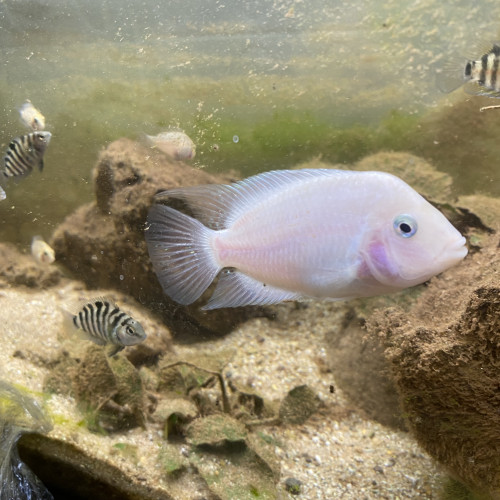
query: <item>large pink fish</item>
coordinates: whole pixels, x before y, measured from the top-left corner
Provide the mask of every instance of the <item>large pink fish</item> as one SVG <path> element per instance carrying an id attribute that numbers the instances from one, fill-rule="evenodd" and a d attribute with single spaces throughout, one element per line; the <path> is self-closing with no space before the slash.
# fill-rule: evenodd
<path id="1" fill-rule="evenodd" d="M 199 298 L 220 272 L 217 285 L 205 309 L 274 303 L 310 297 L 321 299 L 343 299 L 394 292 L 423 282 L 462 260 L 467 253 L 465 239 L 440 212 L 402 180 L 388 173 L 306 169 L 290 171 L 274 171 L 257 175 L 231 185 L 210 185 L 165 191 L 160 196 L 184 199 L 198 219 L 188 216 L 168 206 L 157 204 L 150 209 L 146 239 L 154 269 L 166 294 L 179 303 L 190 304 Z"/>

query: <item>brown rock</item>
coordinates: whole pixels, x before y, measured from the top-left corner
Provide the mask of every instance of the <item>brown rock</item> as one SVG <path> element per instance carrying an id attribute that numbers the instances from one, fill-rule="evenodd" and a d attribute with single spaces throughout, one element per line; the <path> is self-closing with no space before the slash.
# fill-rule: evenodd
<path id="1" fill-rule="evenodd" d="M 429 286 L 408 310 L 395 307 L 376 312 L 368 321 L 367 328 L 372 335 L 378 335 L 385 343 L 387 357 L 390 362 L 409 425 L 422 447 L 446 467 L 456 477 L 476 491 L 493 499 L 500 499 L 500 263 L 498 234 L 484 237 L 482 248 L 469 255 L 463 263 L 431 281 Z"/>
<path id="2" fill-rule="evenodd" d="M 133 427 L 144 424 L 145 418 L 144 394 L 141 379 L 137 370 L 124 356 L 109 358 L 100 346 L 90 345 L 87 349 L 85 355 L 73 376 L 73 385 L 75 397 L 85 413 L 88 427 L 95 431 L 105 430 L 110 432 Z"/>

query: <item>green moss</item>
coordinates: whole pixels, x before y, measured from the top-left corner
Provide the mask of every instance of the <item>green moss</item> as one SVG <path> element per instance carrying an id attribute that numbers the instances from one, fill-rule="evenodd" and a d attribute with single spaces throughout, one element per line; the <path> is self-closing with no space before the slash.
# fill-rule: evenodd
<path id="1" fill-rule="evenodd" d="M 440 494 L 439 500 L 488 500 L 485 496 L 474 493 L 469 490 L 466 486 L 459 482 L 449 477 L 445 482 L 443 486 L 442 490 Z"/>

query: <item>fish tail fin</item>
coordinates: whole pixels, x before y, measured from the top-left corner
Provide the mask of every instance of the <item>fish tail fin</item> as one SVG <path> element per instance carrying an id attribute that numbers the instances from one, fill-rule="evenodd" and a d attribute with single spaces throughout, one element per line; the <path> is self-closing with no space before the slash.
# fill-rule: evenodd
<path id="1" fill-rule="evenodd" d="M 436 75 L 436 85 L 439 90 L 444 93 L 450 93 L 457 89 L 470 80 L 465 74 L 465 67 L 469 61 L 463 58 L 457 59 L 454 61 L 449 61 L 446 65 L 439 69 Z"/>
<path id="2" fill-rule="evenodd" d="M 77 334 L 78 337 L 83 338 L 88 338 L 88 335 L 82 330 L 77 327 L 74 322 L 75 315 L 68 310 L 61 307 L 60 309 L 63 316 L 63 329 L 66 334 L 72 333 Z"/>
<path id="3" fill-rule="evenodd" d="M 61 307 L 60 309 L 62 313 L 63 317 L 63 330 L 66 335 L 76 335 L 79 339 L 84 340 L 89 340 L 99 345 L 103 345 L 106 343 L 103 340 L 93 336 L 89 333 L 80 328 L 77 327 L 74 321 L 75 315 L 68 310 Z"/>
<path id="4" fill-rule="evenodd" d="M 144 232 L 150 258 L 155 272 L 165 293 L 178 303 L 185 305 L 190 304 L 198 299 L 209 286 L 221 269 L 215 258 L 210 243 L 210 237 L 216 232 L 206 227 L 199 221 L 165 205 L 153 205 L 148 214 L 148 229 Z"/>

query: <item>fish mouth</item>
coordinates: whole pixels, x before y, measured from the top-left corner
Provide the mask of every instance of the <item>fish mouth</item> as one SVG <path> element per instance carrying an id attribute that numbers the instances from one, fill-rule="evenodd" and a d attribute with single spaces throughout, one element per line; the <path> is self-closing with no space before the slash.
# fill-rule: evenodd
<path id="1" fill-rule="evenodd" d="M 462 236 L 444 248 L 444 253 L 448 259 L 453 262 L 453 264 L 458 262 L 462 260 L 468 254 L 468 250 L 466 244 L 466 239 Z"/>

